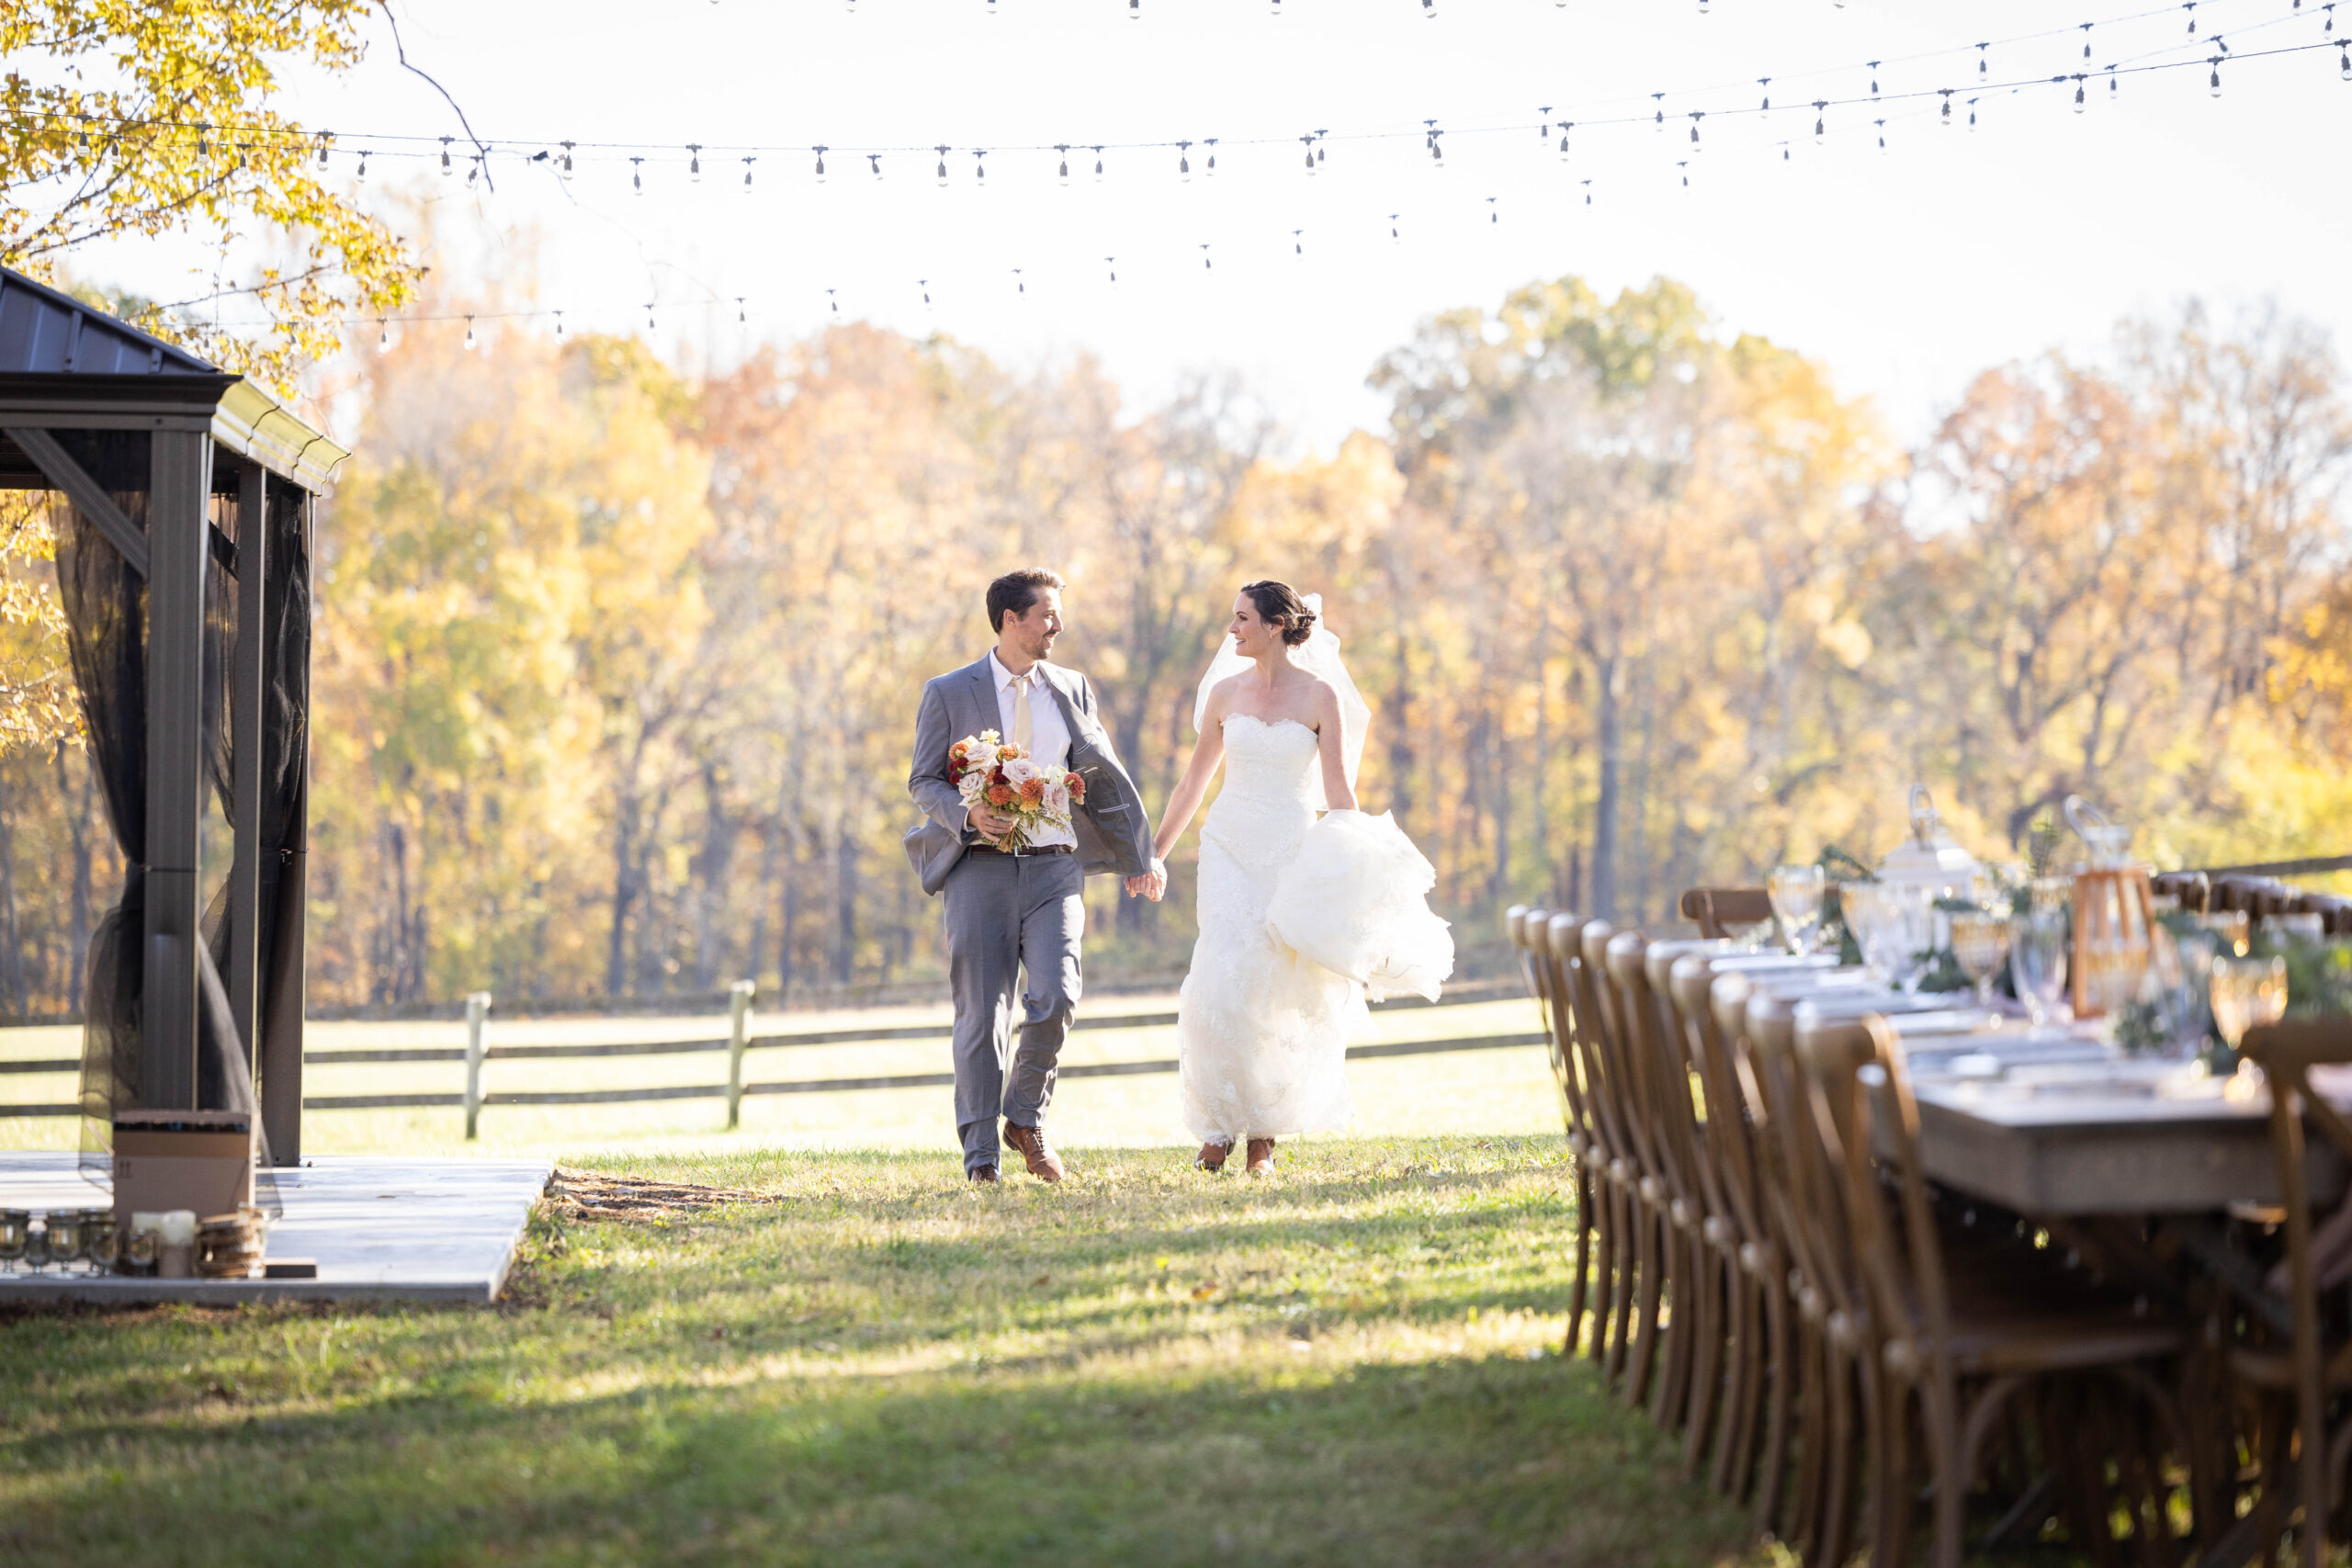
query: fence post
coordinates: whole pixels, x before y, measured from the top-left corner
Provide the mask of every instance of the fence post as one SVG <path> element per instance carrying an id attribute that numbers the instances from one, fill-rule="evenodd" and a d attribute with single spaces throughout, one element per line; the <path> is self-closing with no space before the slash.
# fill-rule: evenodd
<path id="1" fill-rule="evenodd" d="M 483 1035 L 485 1022 L 493 1000 L 488 991 L 479 991 L 467 996 L 466 1088 L 464 1099 L 466 1140 L 474 1142 L 478 1135 L 478 1120 L 481 1103 L 481 1068 L 485 1052 Z"/>
<path id="2" fill-rule="evenodd" d="M 750 1013 L 756 988 L 754 980 L 745 979 L 735 982 L 730 988 L 730 1026 L 727 1128 L 733 1131 L 740 1126 L 740 1109 L 742 1093 L 742 1065 L 748 1039 Z"/>

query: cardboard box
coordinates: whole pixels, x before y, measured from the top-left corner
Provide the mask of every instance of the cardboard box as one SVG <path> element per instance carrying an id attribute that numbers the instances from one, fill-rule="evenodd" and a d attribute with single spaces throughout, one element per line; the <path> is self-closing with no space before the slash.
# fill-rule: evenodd
<path id="1" fill-rule="evenodd" d="M 251 1113 L 240 1111 L 122 1111 L 113 1123 L 114 1204 L 118 1224 L 128 1228 L 132 1213 L 190 1210 L 199 1218 L 232 1213 L 253 1199 L 254 1148 Z"/>

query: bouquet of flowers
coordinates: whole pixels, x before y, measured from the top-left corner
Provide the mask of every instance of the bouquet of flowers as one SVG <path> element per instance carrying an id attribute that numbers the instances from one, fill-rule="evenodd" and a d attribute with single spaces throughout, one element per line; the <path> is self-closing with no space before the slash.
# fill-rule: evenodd
<path id="1" fill-rule="evenodd" d="M 1007 742 L 993 729 L 956 741 L 949 749 L 949 779 L 968 808 L 980 804 L 1014 819 L 1015 827 L 999 841 L 1007 849 L 1021 850 L 1032 846 L 1031 833 L 1042 827 L 1069 828 L 1072 807 L 1084 802 L 1086 786 L 1082 776 L 1060 767 L 1036 762 L 1022 747 Z"/>

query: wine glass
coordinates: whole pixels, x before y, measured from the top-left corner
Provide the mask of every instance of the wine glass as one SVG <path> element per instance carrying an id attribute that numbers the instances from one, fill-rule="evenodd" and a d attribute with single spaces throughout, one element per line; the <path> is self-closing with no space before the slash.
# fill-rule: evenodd
<path id="1" fill-rule="evenodd" d="M 2233 1056 L 2240 1051 L 2245 1035 L 2252 1027 L 2272 1023 L 2282 1018 L 2289 999 L 2285 960 L 2281 957 L 2241 958 L 2223 956 L 2213 959 L 2209 985 L 2209 996 L 2215 1024 Z"/>
<path id="2" fill-rule="evenodd" d="M 1788 864 L 1776 867 L 1769 880 L 1770 901 L 1793 953 L 1802 954 L 1809 951 L 1813 937 L 1820 923 L 1825 885 L 1825 871 L 1819 864 Z"/>
<path id="3" fill-rule="evenodd" d="M 2067 942 L 2071 927 L 2071 911 L 2057 906 L 2039 903 L 2011 921 L 2010 964 L 2020 999 L 2026 1003 L 2032 1021 L 2038 1027 L 2053 1018 L 2064 993 L 2067 973 Z"/>
<path id="4" fill-rule="evenodd" d="M 1953 913 L 1951 919 L 1951 945 L 1956 963 L 1973 987 L 1976 1001 L 1981 1008 L 1991 1005 L 1991 985 L 2008 959 L 2011 942 L 2010 921 L 2005 918 L 1980 912 Z"/>
<path id="5" fill-rule="evenodd" d="M 29 1233 L 30 1214 L 28 1211 L 18 1209 L 0 1209 L 0 1271 L 14 1272 L 25 1255 Z"/>

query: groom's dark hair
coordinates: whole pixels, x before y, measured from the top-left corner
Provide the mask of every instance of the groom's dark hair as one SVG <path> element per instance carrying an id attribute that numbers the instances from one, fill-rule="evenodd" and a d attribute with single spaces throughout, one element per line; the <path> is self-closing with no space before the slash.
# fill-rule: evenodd
<path id="1" fill-rule="evenodd" d="M 1003 621 L 1007 615 L 1022 616 L 1046 590 L 1061 591 L 1067 587 L 1065 581 L 1054 572 L 1041 569 L 1023 569 L 1002 575 L 992 581 L 987 591 L 986 606 L 992 631 L 1001 634 Z"/>

